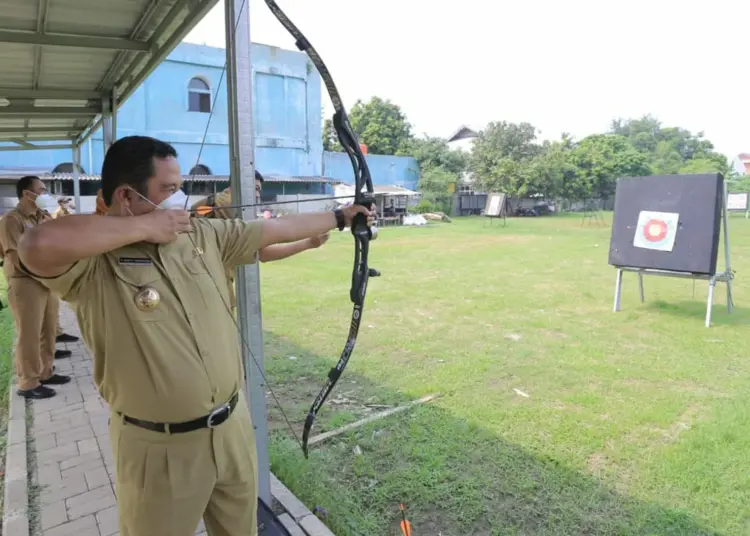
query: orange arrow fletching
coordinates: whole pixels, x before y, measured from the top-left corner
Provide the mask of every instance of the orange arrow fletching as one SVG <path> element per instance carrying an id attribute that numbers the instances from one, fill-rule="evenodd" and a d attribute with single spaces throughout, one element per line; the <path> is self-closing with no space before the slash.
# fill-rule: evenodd
<path id="1" fill-rule="evenodd" d="M 196 208 L 196 213 L 200 216 L 204 216 L 210 214 L 214 209 L 213 207 L 207 206 L 200 206 Z"/>
<path id="2" fill-rule="evenodd" d="M 406 519 L 405 514 L 405 508 L 403 504 L 400 504 L 400 509 L 402 516 L 402 520 L 400 524 L 401 531 L 404 536 L 411 536 L 411 527 L 410 522 Z"/>

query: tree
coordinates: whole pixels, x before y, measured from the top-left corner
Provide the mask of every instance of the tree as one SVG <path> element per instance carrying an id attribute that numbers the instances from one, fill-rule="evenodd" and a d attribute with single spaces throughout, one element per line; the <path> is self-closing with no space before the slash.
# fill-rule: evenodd
<path id="1" fill-rule="evenodd" d="M 406 116 L 398 105 L 394 104 L 389 100 L 384 100 L 374 96 L 369 102 L 357 101 L 348 114 L 352 128 L 360 143 L 367 145 L 370 154 L 394 155 L 412 139 L 411 126 L 408 122 Z M 325 151 L 343 152 L 343 148 L 340 144 L 331 119 L 325 119 L 323 125 L 323 147 Z"/>
<path id="2" fill-rule="evenodd" d="M 418 184 L 418 188 L 422 194 L 422 201 L 419 206 L 427 211 L 441 210 L 448 211 L 450 207 L 451 198 L 461 174 L 467 169 L 467 155 L 463 152 L 451 149 L 445 139 L 437 137 L 424 137 L 426 138 L 408 140 L 396 154 L 400 156 L 406 155 L 414 157 L 418 162 L 421 176 Z"/>
<path id="3" fill-rule="evenodd" d="M 565 195 L 565 186 L 575 178 L 577 169 L 570 161 L 572 146 L 572 140 L 564 134 L 560 141 L 549 142 L 545 141 L 542 146 L 541 153 L 532 160 L 529 166 L 525 184 L 520 195 L 541 195 L 546 199 L 553 199 L 559 196 Z"/>
<path id="4" fill-rule="evenodd" d="M 393 155 L 409 141 L 412 137 L 411 127 L 400 107 L 389 100 L 384 100 L 378 97 L 373 97 L 369 102 L 365 103 L 359 100 L 353 106 L 349 115 L 353 130 L 357 135 L 359 142 L 368 146 L 368 152 L 375 154 Z"/>
<path id="5" fill-rule="evenodd" d="M 704 137 L 704 132 L 693 133 L 686 129 L 678 127 L 663 127 L 659 121 L 650 115 L 646 115 L 639 119 L 632 119 L 626 120 L 618 119 L 612 122 L 611 133 L 626 137 L 635 149 L 647 156 L 650 168 L 654 174 L 669 174 L 699 172 L 682 170 L 701 170 L 720 171 L 725 174 L 729 172 L 729 164 L 725 156 L 716 152 L 712 143 Z M 701 163 L 690 164 L 695 160 Z"/>
<path id="6" fill-rule="evenodd" d="M 437 137 L 427 137 L 423 138 L 416 138 L 409 140 L 397 151 L 397 155 L 404 156 L 411 156 L 415 158 L 419 164 L 421 171 L 437 168 L 441 168 L 457 176 L 466 170 L 468 162 L 468 155 L 461 151 L 451 149 L 445 139 Z"/>
<path id="7" fill-rule="evenodd" d="M 477 184 L 487 191 L 500 191 L 512 196 L 523 195 L 522 191 L 527 181 L 531 160 L 541 153 L 541 147 L 535 143 L 537 130 L 530 123 L 523 123 L 517 124 L 501 121 L 488 124 L 486 128 L 480 132 L 474 142 L 472 153 L 470 159 L 470 168 L 476 175 Z"/>
<path id="8" fill-rule="evenodd" d="M 322 135 L 323 145 L 323 150 L 333 152 L 343 152 L 343 148 L 340 144 L 331 119 L 325 119 L 323 125 L 323 131 Z"/>
<path id="9" fill-rule="evenodd" d="M 579 195 L 586 194 L 602 199 L 606 199 L 613 196 L 617 179 L 621 177 L 651 175 L 651 170 L 646 156 L 634 148 L 628 139 L 620 135 L 610 134 L 599 134 L 585 137 L 572 152 L 570 162 L 577 168 L 575 184 L 572 189 Z"/>

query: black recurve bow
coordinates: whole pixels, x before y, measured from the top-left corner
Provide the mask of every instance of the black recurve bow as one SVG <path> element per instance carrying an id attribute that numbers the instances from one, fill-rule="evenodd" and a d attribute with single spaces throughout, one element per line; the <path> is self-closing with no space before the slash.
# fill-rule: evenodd
<path id="1" fill-rule="evenodd" d="M 350 298 L 353 304 L 353 309 L 349 334 L 338 362 L 329 372 L 326 382 L 312 404 L 305 421 L 302 439 L 303 454 L 308 458 L 308 438 L 316 416 L 341 376 L 353 352 L 360 326 L 369 277 L 380 276 L 380 272 L 368 266 L 369 243 L 377 237 L 377 229 L 368 226 L 366 216 L 358 213 L 352 221 L 351 228 L 355 243 L 354 262 Z M 375 201 L 371 175 L 365 157 L 354 132 L 331 74 L 318 53 L 308 40 L 280 8 L 274 0 L 265 0 L 266 4 L 277 19 L 295 39 L 297 48 L 306 53 L 320 74 L 334 107 L 333 125 L 341 145 L 348 155 L 353 168 L 355 182 L 354 203 L 371 209 Z"/>

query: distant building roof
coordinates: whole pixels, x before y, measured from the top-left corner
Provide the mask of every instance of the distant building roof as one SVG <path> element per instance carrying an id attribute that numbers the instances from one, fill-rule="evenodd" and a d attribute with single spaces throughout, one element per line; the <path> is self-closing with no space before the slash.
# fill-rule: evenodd
<path id="1" fill-rule="evenodd" d="M 452 136 L 448 138 L 447 142 L 451 142 L 456 141 L 463 139 L 469 139 L 478 137 L 478 133 L 465 125 L 463 125 L 457 129 Z"/>
<path id="2" fill-rule="evenodd" d="M 744 163 L 748 162 L 749 164 L 750 162 L 750 153 L 740 153 L 738 156 L 739 159 Z"/>

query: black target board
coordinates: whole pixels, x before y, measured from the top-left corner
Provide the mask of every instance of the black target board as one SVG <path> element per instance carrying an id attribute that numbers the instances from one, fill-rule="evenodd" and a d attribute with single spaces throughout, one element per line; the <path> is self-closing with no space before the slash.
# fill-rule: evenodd
<path id="1" fill-rule="evenodd" d="M 662 270 L 707 275 L 715 275 L 716 269 L 723 202 L 723 176 L 718 173 L 707 174 L 675 175 L 623 178 L 617 181 L 609 258 L 609 264 L 615 266 Z"/>

